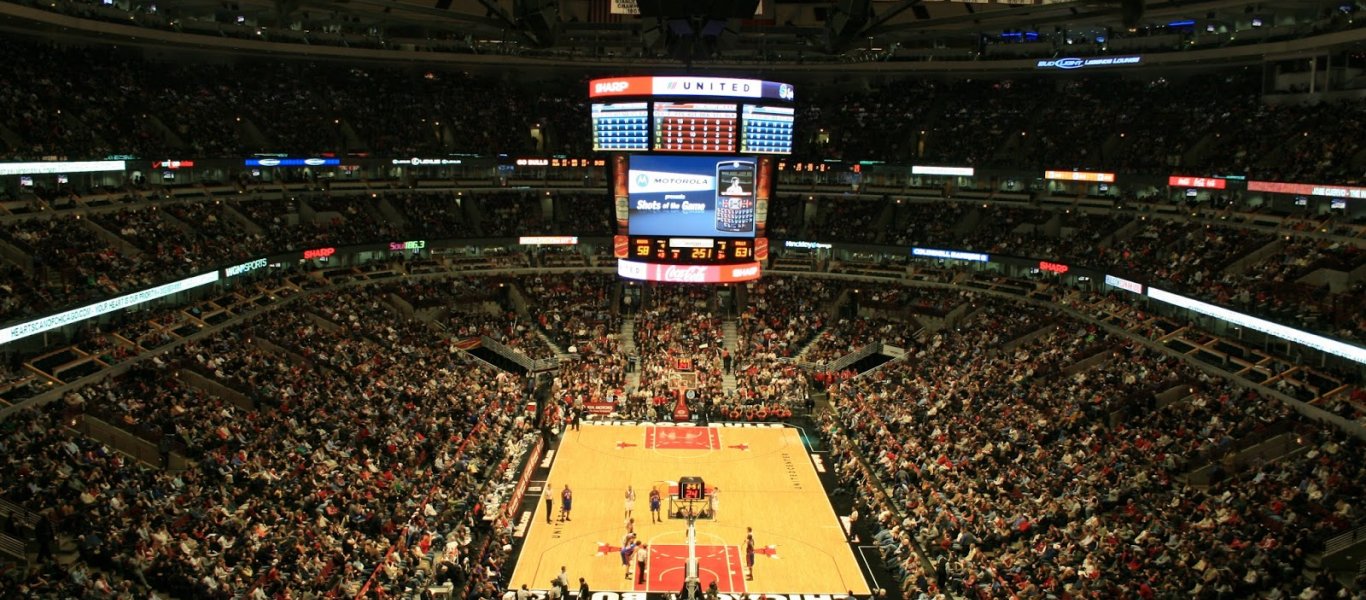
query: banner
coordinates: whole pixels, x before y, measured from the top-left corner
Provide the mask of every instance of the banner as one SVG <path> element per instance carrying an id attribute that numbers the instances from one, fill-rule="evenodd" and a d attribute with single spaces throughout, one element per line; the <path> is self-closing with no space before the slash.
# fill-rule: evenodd
<path id="1" fill-rule="evenodd" d="M 615 411 L 616 404 L 609 402 L 584 402 L 582 405 L 589 414 L 605 416 L 609 415 Z"/>
<path id="2" fill-rule="evenodd" d="M 213 271 L 100 302 L 17 325 L 0 329 L 0 344 L 8 343 L 22 338 L 140 304 L 176 293 L 212 283 L 219 280 L 221 273 L 217 270 Z"/>
<path id="3" fill-rule="evenodd" d="M 638 0 L 610 0 L 610 14 L 621 15 L 640 15 Z M 763 7 L 764 1 L 762 0 L 756 5 L 754 16 L 760 16 L 763 14 Z"/>
<path id="4" fill-rule="evenodd" d="M 122 160 L 110 160 L 108 161 L 47 162 L 0 163 L 0 176 L 25 175 L 60 174 L 124 171 L 127 164 Z"/>
<path id="5" fill-rule="evenodd" d="M 1167 184 L 1171 187 L 1199 188 L 1208 189 L 1226 189 L 1226 180 L 1221 178 L 1209 177 L 1170 176 Z"/>
<path id="6" fill-rule="evenodd" d="M 990 258 L 988 254 L 982 253 L 965 251 L 922 248 L 912 248 L 911 252 L 912 256 L 926 258 L 960 260 L 976 262 L 989 262 Z"/>
<path id="7" fill-rule="evenodd" d="M 646 281 L 686 283 L 735 283 L 756 280 L 761 276 L 761 268 L 758 262 L 730 265 L 683 265 L 648 263 L 622 259 L 618 261 L 618 274 L 625 278 Z"/>
<path id="8" fill-rule="evenodd" d="M 1237 325 L 1309 347 L 1362 364 L 1366 364 L 1366 348 L 1303 331 L 1193 299 L 1155 288 L 1148 287 L 1148 297 Z"/>
<path id="9" fill-rule="evenodd" d="M 1089 67 L 1103 67 L 1129 65 L 1136 65 L 1142 62 L 1142 56 L 1122 56 L 1118 57 L 1074 58 L 1067 58 L 1040 60 L 1036 62 L 1036 69 L 1052 69 L 1071 70 Z"/>
<path id="10" fill-rule="evenodd" d="M 578 244 L 578 236 L 523 236 L 519 238 L 518 243 L 522 245 L 574 245 Z"/>
<path id="11" fill-rule="evenodd" d="M 1263 192 L 1345 198 L 1366 199 L 1366 187 L 1357 187 L 1321 184 L 1284 183 L 1253 180 L 1248 182 L 1247 189 L 1252 192 Z"/>
<path id="12" fill-rule="evenodd" d="M 972 177 L 975 173 L 974 167 L 954 167 L 934 166 L 912 165 L 912 175 L 931 175 Z"/>
<path id="13" fill-rule="evenodd" d="M 1115 182 L 1115 174 L 1102 172 L 1063 171 L 1057 170 L 1047 170 L 1044 175 L 1044 179 L 1053 180 L 1078 181 L 1090 182 L 1111 183 Z"/>

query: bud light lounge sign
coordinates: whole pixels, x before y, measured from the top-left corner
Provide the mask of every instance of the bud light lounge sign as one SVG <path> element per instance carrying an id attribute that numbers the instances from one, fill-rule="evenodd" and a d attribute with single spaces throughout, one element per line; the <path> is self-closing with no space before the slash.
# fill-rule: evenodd
<path id="1" fill-rule="evenodd" d="M 1072 70 L 1084 68 L 1099 67 L 1125 66 L 1141 64 L 1142 56 L 1121 56 L 1116 57 L 1072 58 L 1067 58 L 1040 60 L 1036 62 L 1036 69 L 1051 69 Z"/>

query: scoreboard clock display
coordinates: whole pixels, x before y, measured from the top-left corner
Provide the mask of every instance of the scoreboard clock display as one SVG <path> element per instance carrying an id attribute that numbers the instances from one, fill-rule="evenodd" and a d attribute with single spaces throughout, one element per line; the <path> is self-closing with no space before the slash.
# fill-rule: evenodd
<path id="1" fill-rule="evenodd" d="M 677 238 L 646 236 L 630 236 L 627 255 L 628 259 L 688 265 L 699 264 L 703 265 L 749 263 L 758 260 L 755 250 L 756 239 L 746 238 Z"/>
<path id="2" fill-rule="evenodd" d="M 706 490 L 703 478 L 691 476 L 681 478 L 679 483 L 678 494 L 679 500 L 706 500 Z"/>

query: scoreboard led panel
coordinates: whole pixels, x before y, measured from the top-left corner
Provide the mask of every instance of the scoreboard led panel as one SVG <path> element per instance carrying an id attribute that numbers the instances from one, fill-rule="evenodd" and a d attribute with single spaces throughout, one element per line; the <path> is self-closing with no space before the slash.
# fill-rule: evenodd
<path id="1" fill-rule="evenodd" d="M 649 117 L 647 102 L 624 102 L 622 103 L 594 103 L 591 108 L 592 112 L 593 151 L 641 151 L 649 149 Z"/>
<path id="2" fill-rule="evenodd" d="M 742 132 L 740 152 L 746 154 L 792 154 L 793 125 L 795 114 L 795 108 L 783 106 L 769 106 L 744 104 L 742 115 Z"/>
<path id="3" fill-rule="evenodd" d="M 756 242 L 762 240 L 766 248 L 766 240 L 746 238 L 675 238 L 651 236 L 629 236 L 626 246 L 626 255 L 617 258 L 678 264 L 731 264 L 746 263 L 762 259 L 758 254 Z"/>
<path id="4" fill-rule="evenodd" d="M 734 153 L 738 148 L 737 105 L 730 103 L 672 102 L 655 102 L 653 107 L 654 131 L 653 150 L 671 152 L 720 153 Z"/>

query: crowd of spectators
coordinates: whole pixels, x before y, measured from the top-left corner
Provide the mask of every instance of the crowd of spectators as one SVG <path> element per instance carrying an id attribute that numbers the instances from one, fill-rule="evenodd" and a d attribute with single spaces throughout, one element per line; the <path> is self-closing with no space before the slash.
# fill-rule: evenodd
<path id="1" fill-rule="evenodd" d="M 807 399 L 809 382 L 803 371 L 794 368 L 794 360 L 825 326 L 835 308 L 834 304 L 848 283 L 837 280 L 798 279 L 794 277 L 770 276 L 748 285 L 746 307 L 737 317 L 736 327 L 737 339 L 733 357 L 737 391 L 741 402 L 769 404 L 794 404 Z"/>
<path id="2" fill-rule="evenodd" d="M 647 300 L 637 313 L 634 328 L 635 345 L 639 358 L 639 391 L 647 398 L 672 398 L 672 391 L 680 383 L 676 377 L 689 372 L 693 381 L 687 386 L 699 391 L 703 399 L 710 401 L 723 396 L 724 359 L 723 354 L 725 342 L 721 316 L 714 305 L 715 297 L 710 287 L 679 284 L 661 284 L 648 287 Z"/>
<path id="3" fill-rule="evenodd" d="M 526 234 L 539 234 L 550 233 L 551 222 L 546 219 L 541 204 L 541 194 L 526 193 L 515 195 L 481 195 L 475 199 L 479 204 L 482 217 L 479 228 L 484 237 L 506 237 L 521 233 Z"/>
<path id="4" fill-rule="evenodd" d="M 866 200 L 858 198 L 843 198 L 837 201 L 829 201 L 821 203 L 821 211 L 811 225 L 812 229 L 820 232 L 820 237 L 825 240 L 870 243 L 878 242 L 881 231 L 885 228 L 884 217 L 886 206 L 884 202 Z"/>
<path id="5" fill-rule="evenodd" d="M 1004 253 L 1004 248 L 1031 248 L 1037 246 L 1039 240 L 1056 239 L 1045 234 L 1043 226 L 1054 217 L 1054 212 L 1031 208 L 1007 206 L 985 206 L 975 210 L 975 223 L 971 230 L 959 236 L 955 243 L 959 243 L 961 248 L 984 251 L 990 254 Z"/>
<path id="6" fill-rule="evenodd" d="M 969 206 L 964 202 L 897 202 L 894 221 L 883 242 L 890 244 L 905 245 L 916 244 L 933 247 L 947 246 L 955 242 L 954 229 L 961 221 Z"/>
<path id="7" fill-rule="evenodd" d="M 826 427 L 850 460 L 840 471 L 850 471 L 861 459 L 875 474 L 878 494 L 860 493 L 866 503 L 886 492 L 875 513 L 876 542 L 907 597 L 944 592 L 970 597 L 1251 597 L 1331 597 L 1341 586 L 1330 578 L 1304 576 L 1305 555 L 1327 536 L 1354 522 L 1363 491 L 1357 480 L 1361 443 L 1321 428 L 1303 438 L 1306 451 L 1271 462 L 1223 461 L 1228 468 L 1207 490 L 1182 484 L 1195 455 L 1226 457 L 1218 449 L 1287 420 L 1308 426 L 1278 402 L 1239 390 L 1151 352 L 1107 343 L 1080 324 L 1063 319 L 1045 336 L 1001 352 L 990 314 L 984 312 L 957 329 L 938 332 L 905 361 L 885 366 L 871 376 L 835 385 L 836 413 Z M 1129 390 L 1180 387 L 1191 387 L 1181 399 L 1113 419 Z M 1085 358 L 1114 353 L 1100 363 L 1082 363 Z M 870 482 L 844 472 L 864 489 Z"/>
<path id="8" fill-rule="evenodd" d="M 800 138 L 799 155 L 854 160 L 873 158 L 886 161 L 1042 169 L 1064 166 L 1083 169 L 1163 174 L 1182 169 L 1218 173 L 1249 173 L 1265 179 L 1321 181 L 1359 180 L 1362 174 L 1353 156 L 1360 146 L 1356 138 L 1326 123 L 1359 123 L 1366 109 L 1360 102 L 1307 104 L 1262 104 L 1258 72 L 1232 71 L 1212 77 L 1138 79 L 1122 81 L 1109 78 L 984 80 L 892 82 L 871 90 L 830 94 L 817 89 L 812 100 L 800 107 L 799 121 L 815 134 Z"/>
<path id="9" fill-rule="evenodd" d="M 450 193 L 407 191 L 399 191 L 385 194 L 384 199 L 391 204 L 406 222 L 409 230 L 422 239 L 433 239 L 443 237 L 473 237 L 474 229 L 466 217 L 463 195 L 457 196 Z"/>
<path id="10" fill-rule="evenodd" d="M 520 278 L 519 283 L 531 304 L 531 316 L 550 339 L 569 355 L 568 360 L 562 360 L 552 390 L 556 398 L 570 404 L 609 402 L 624 397 L 628 360 L 623 351 L 620 339 L 622 324 L 621 317 L 613 305 L 613 292 L 617 285 L 615 277 L 602 274 L 545 274 Z"/>
<path id="11" fill-rule="evenodd" d="M 23 412 L 4 421 L 6 477 L 0 495 L 51 518 L 60 533 L 77 541 L 80 558 L 72 567 L 51 563 L 13 586 L 30 598 L 66 595 L 131 598 L 156 590 L 181 597 L 230 598 L 254 591 L 268 598 L 287 592 L 356 596 L 368 582 L 394 593 L 417 583 L 452 581 L 472 597 L 487 597 L 504 582 L 489 581 L 490 565 L 471 543 L 478 537 L 499 536 L 485 519 L 485 507 L 498 503 L 509 460 L 515 463 L 530 426 L 515 415 L 524 391 L 518 376 L 482 371 L 448 350 L 447 336 L 422 322 L 401 319 L 379 305 L 389 290 L 348 297 L 329 293 L 315 317 L 288 310 L 272 312 L 138 366 L 132 372 L 71 393 L 49 410 Z M 97 416 L 150 441 L 172 435 L 195 461 L 183 472 L 146 468 L 63 427 L 60 420 L 74 414 Z M 247 407 L 185 384 L 173 375 L 178 368 L 189 368 L 250 398 Z M 269 331 L 277 346 L 257 344 L 255 336 Z M 344 442 L 334 431 L 353 431 Z"/>
<path id="12" fill-rule="evenodd" d="M 945 319 L 953 311 L 963 305 L 965 312 L 963 318 L 985 323 L 992 332 L 992 344 L 1003 344 L 1038 330 L 1048 321 L 1048 312 L 1034 307 L 1016 305 L 988 296 L 958 290 L 907 287 L 899 284 L 877 284 L 870 286 L 861 286 L 855 293 L 848 312 L 829 326 L 803 354 L 804 361 L 818 364 L 824 364 L 849 354 L 869 344 L 880 343 L 904 349 L 914 347 L 917 334 L 924 328 L 917 315 Z M 946 320 L 945 324 L 961 328 L 961 321 Z"/>
<path id="13" fill-rule="evenodd" d="M 520 199 L 486 192 L 462 196 L 458 204 L 440 193 L 386 192 L 373 196 L 350 197 L 322 193 L 281 202 L 243 197 L 227 203 L 161 202 L 126 205 L 115 211 L 68 212 L 3 222 L 0 238 L 32 258 L 31 267 L 3 263 L 4 317 L 13 318 L 61 308 L 160 283 L 195 272 L 293 248 L 413 239 L 457 238 L 476 234 L 468 211 L 486 216 L 481 229 L 502 236 L 543 232 L 565 226 L 529 216 L 542 213 L 538 195 Z M 1051 258 L 1104 269 L 1272 319 L 1343 337 L 1359 337 L 1362 301 L 1350 288 L 1335 291 L 1297 281 L 1320 267 L 1350 272 L 1366 261 L 1358 245 L 1292 229 L 1274 240 L 1270 231 L 1196 219 L 1147 217 L 1138 219 L 1119 212 L 1088 214 L 1021 207 L 979 207 L 960 202 L 895 202 L 884 200 L 825 200 L 831 224 L 847 222 L 834 216 L 850 201 L 867 217 L 893 209 L 886 232 L 864 224 L 848 229 L 850 237 L 894 243 L 972 249 L 997 254 Z M 567 224 L 575 214 L 605 214 L 606 209 L 581 212 L 574 198 L 559 197 L 553 205 Z M 571 255 L 546 266 L 583 266 L 586 260 Z M 1283 251 L 1251 256 L 1275 242 Z M 809 236 L 824 239 L 825 231 L 813 224 Z M 391 209 L 402 214 L 400 223 L 384 217 Z M 931 219 L 943 206 L 943 221 Z M 464 202 L 473 202 L 481 208 L 461 208 Z M 908 222 L 905 233 L 893 225 Z"/>
<path id="14" fill-rule="evenodd" d="M 239 64 L 160 64 L 136 56 L 136 50 L 57 46 L 11 38 L 3 49 L 12 57 L 0 78 L 14 83 L 0 99 L 0 122 L 22 142 L 0 141 L 9 158 L 52 156 L 99 158 L 112 153 L 156 155 L 171 151 L 205 157 L 280 151 L 305 155 L 351 151 L 398 156 L 426 153 L 470 152 L 484 155 L 536 152 L 578 155 L 589 150 L 588 118 L 578 108 L 584 79 L 576 76 L 535 83 L 463 73 L 369 68 L 325 69 L 312 64 L 275 61 L 265 70 L 245 59 Z M 1060 167 L 1161 174 L 1175 170 L 1249 174 L 1261 179 L 1356 182 L 1362 175 L 1357 156 L 1361 146 L 1352 126 L 1366 118 L 1366 104 L 1356 100 L 1308 105 L 1262 103 L 1259 72 L 1233 69 L 1216 75 L 1124 80 L 1108 78 L 977 80 L 895 80 L 860 91 L 814 89 L 799 106 L 797 152 L 801 157 L 1039 169 Z M 72 81 L 52 76 L 80 64 L 90 75 Z M 269 119 L 241 107 L 271 106 Z"/>
<path id="15" fill-rule="evenodd" d="M 167 152 L 192 153 L 196 158 L 245 156 L 258 151 L 316 156 L 324 152 L 366 151 L 395 156 L 436 153 L 547 152 L 583 153 L 589 144 L 586 119 L 579 118 L 573 99 L 582 88 L 578 77 L 540 84 L 448 71 L 395 70 L 370 67 L 324 68 L 307 62 L 271 61 L 268 69 L 247 59 L 235 64 L 162 63 L 142 58 L 136 48 L 60 46 L 8 37 L 3 51 L 17 59 L 0 74 L 0 79 L 11 83 L 0 97 L 0 124 L 12 130 L 22 143 L 0 138 L 0 153 L 11 159 L 35 159 L 51 155 L 81 159 L 102 158 L 109 154 L 161 155 Z M 556 142 L 556 146 L 540 145 L 529 134 L 536 125 Z M 72 79 L 56 75 L 74 68 L 91 69 L 88 76 Z M 246 109 L 269 106 L 269 114 Z"/>
<path id="16" fill-rule="evenodd" d="M 1360 519 L 1361 444 L 1311 425 L 1277 401 L 1237 389 L 1173 359 L 1054 313 L 968 292 L 823 279 L 772 277 L 748 286 L 733 356 L 727 357 L 713 288 L 651 285 L 634 327 L 643 376 L 639 402 L 665 396 L 681 359 L 689 359 L 705 398 L 718 397 L 728 357 L 734 361 L 741 401 L 769 406 L 804 398 L 809 372 L 786 360 L 822 329 L 812 352 L 827 359 L 874 340 L 906 348 L 910 354 L 861 378 L 830 382 L 836 413 L 823 423 L 841 459 L 839 470 L 874 516 L 877 545 L 907 596 L 945 591 L 980 597 L 1059 595 L 1125 597 L 1333 594 L 1339 584 L 1302 574 L 1307 552 Z M 23 412 L 0 427 L 11 479 L 0 493 L 50 517 L 81 549 L 74 567 L 45 566 L 18 584 L 33 596 L 86 593 L 133 598 L 149 589 L 218 598 L 247 589 L 356 593 L 368 582 L 386 589 L 451 579 L 476 598 L 501 589 L 501 542 L 488 554 L 474 550 L 474 540 L 506 535 L 489 529 L 483 508 L 497 503 L 507 475 L 508 453 L 521 450 L 530 426 L 499 408 L 518 403 L 527 389 L 519 377 L 470 369 L 452 344 L 481 333 L 517 347 L 528 330 L 578 354 L 558 374 L 556 394 L 572 405 L 620 393 L 629 367 L 616 336 L 622 326 L 612 304 L 616 280 L 608 275 L 544 274 L 504 280 L 485 277 L 418 278 L 313 294 L 306 309 L 274 311 L 142 363 L 128 372 L 69 394 L 49 412 Z M 83 413 L 197 461 L 186 472 L 143 468 L 58 424 Z M 842 296 L 854 311 L 909 305 L 937 318 L 961 314 L 948 328 L 913 338 L 912 323 L 848 315 L 824 324 Z M 1304 450 L 1270 462 L 1240 460 L 1233 451 L 1274 432 L 1293 430 Z M 502 306 L 510 283 L 526 296 L 538 331 Z M 241 393 L 245 400 L 217 396 L 173 374 L 186 369 Z M 355 444 L 340 444 L 325 432 L 363 422 Z M 435 320 L 402 316 L 408 311 L 450 310 Z M 1188 486 L 1186 475 L 1207 472 L 1209 489 Z M 867 481 L 850 469 L 868 464 L 877 477 Z M 1197 244 L 1206 229 L 1178 234 Z M 1185 391 L 1158 403 L 1158 392 Z"/>
<path id="17" fill-rule="evenodd" d="M 582 193 L 562 192 L 555 195 L 556 221 L 556 233 L 563 233 L 593 236 L 597 236 L 616 231 L 613 205 L 603 201 L 603 195 L 595 193 Z"/>

